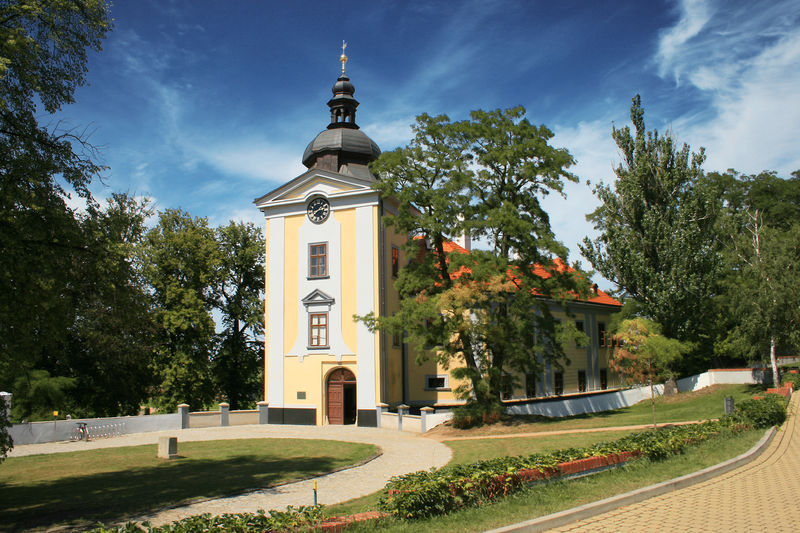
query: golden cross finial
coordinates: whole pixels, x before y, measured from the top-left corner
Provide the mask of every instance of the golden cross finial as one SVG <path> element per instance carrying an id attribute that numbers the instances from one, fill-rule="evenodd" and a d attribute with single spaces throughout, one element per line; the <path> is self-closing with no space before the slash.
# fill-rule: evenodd
<path id="1" fill-rule="evenodd" d="M 345 50 L 347 46 L 346 40 L 345 42 L 343 39 L 342 44 L 342 53 L 340 57 L 340 61 L 342 62 L 342 74 L 344 77 L 345 73 L 345 65 L 347 61 L 348 58 L 345 54 Z"/>

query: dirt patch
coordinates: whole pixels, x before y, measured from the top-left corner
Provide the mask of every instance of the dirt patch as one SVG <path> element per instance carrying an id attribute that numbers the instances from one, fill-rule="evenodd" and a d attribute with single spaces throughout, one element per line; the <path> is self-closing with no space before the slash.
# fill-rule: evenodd
<path id="1" fill-rule="evenodd" d="M 716 384 L 691 392 L 684 392 L 671 396 L 663 396 L 658 398 L 657 400 L 659 404 L 667 404 L 680 403 L 703 397 L 708 396 L 717 392 L 724 387 L 718 384 Z"/>

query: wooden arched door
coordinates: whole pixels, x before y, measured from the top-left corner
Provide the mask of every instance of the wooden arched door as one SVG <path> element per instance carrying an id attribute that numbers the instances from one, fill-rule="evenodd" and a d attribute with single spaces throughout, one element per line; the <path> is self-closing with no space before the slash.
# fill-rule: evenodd
<path id="1" fill-rule="evenodd" d="M 327 380 L 327 405 L 328 419 L 329 423 L 338 425 L 345 424 L 354 424 L 356 420 L 356 381 L 355 377 L 351 371 L 345 368 L 337 368 L 330 373 Z"/>

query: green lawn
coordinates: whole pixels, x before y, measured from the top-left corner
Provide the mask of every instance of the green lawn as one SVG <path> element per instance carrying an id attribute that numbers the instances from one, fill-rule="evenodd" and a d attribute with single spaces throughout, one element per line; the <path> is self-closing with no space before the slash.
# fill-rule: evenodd
<path id="1" fill-rule="evenodd" d="M 525 455 L 574 447 L 585 447 L 600 442 L 613 441 L 633 431 L 601 431 L 588 433 L 570 434 L 561 434 L 549 436 L 533 437 L 516 437 L 497 439 L 460 440 L 447 441 L 443 442 L 453 450 L 453 458 L 451 463 L 469 463 L 499 457 Z"/>
<path id="2" fill-rule="evenodd" d="M 433 434 L 441 439 L 515 433 L 560 431 L 567 430 L 648 424 L 652 424 L 652 413 L 649 399 L 632 406 L 611 411 L 560 418 L 551 418 L 534 415 L 528 416 L 516 416 L 494 424 L 463 430 L 455 429 L 451 427 L 441 427 L 433 430 Z M 752 385 L 716 385 L 695 392 L 679 394 L 675 396 L 657 398 L 656 403 L 657 422 L 663 423 L 720 418 L 724 413 L 724 397 L 732 396 L 735 402 L 750 398 L 755 394 L 763 391 L 764 387 Z"/>
<path id="3" fill-rule="evenodd" d="M 7 531 L 99 520 L 116 521 L 126 517 L 197 499 L 217 497 L 321 474 L 368 458 L 378 452 L 374 445 L 322 440 L 287 439 L 242 439 L 199 442 L 180 442 L 178 450 L 181 458 L 167 461 L 156 458 L 157 446 L 151 445 L 9 458 L 0 465 L 0 530 Z"/>
<path id="4" fill-rule="evenodd" d="M 760 430 L 739 434 L 727 439 L 715 439 L 690 448 L 684 454 L 661 461 L 638 460 L 624 467 L 579 479 L 538 484 L 525 491 L 500 500 L 493 504 L 467 509 L 448 515 L 425 520 L 403 522 L 390 519 L 353 528 L 353 532 L 379 531 L 384 532 L 451 532 L 482 531 L 515 523 L 567 509 L 677 477 L 722 462 L 749 450 L 765 433 Z M 334 507 L 329 510 L 335 513 L 338 508 Z"/>

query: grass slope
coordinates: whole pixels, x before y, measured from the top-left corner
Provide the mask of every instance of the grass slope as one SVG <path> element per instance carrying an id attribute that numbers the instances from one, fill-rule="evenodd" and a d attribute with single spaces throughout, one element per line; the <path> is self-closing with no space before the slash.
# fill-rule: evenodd
<path id="1" fill-rule="evenodd" d="M 448 440 L 464 437 L 487 436 L 502 434 L 544 432 L 635 425 L 652 424 L 652 414 L 650 400 L 645 400 L 632 406 L 611 411 L 560 418 L 551 418 L 535 415 L 509 417 L 497 423 L 464 430 L 454 428 L 448 424 L 437 427 L 425 435 L 442 440 Z M 735 402 L 750 398 L 754 393 L 763 392 L 764 387 L 752 385 L 716 385 L 693 392 L 683 393 L 669 397 L 660 397 L 656 399 L 656 414 L 658 423 L 667 423 L 718 418 L 724 414 L 724 397 L 733 396 Z"/>

